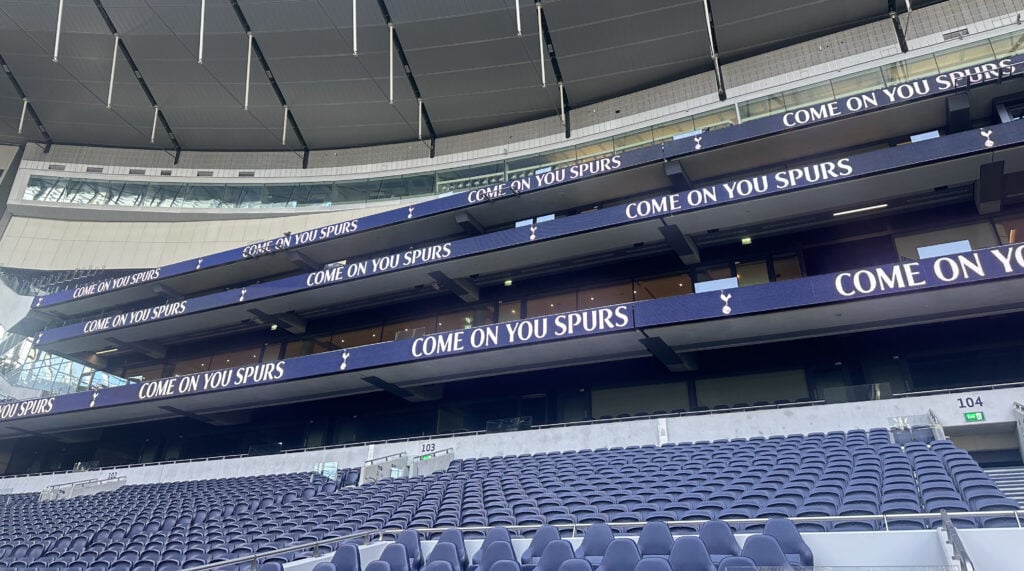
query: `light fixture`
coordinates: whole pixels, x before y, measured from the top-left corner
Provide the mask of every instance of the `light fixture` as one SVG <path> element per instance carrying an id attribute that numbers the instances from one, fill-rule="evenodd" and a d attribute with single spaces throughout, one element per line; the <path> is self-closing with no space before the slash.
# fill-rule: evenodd
<path id="1" fill-rule="evenodd" d="M 116 348 L 111 348 L 99 351 L 98 351 L 94 354 L 98 355 L 103 355 L 113 353 L 118 351 L 119 349 L 115 347 Z"/>
<path id="2" fill-rule="evenodd" d="M 888 203 L 884 203 L 860 208 L 843 211 L 833 213 L 834 217 L 870 211 L 884 208 L 888 207 Z"/>
<path id="3" fill-rule="evenodd" d="M 744 245 L 750 245 L 752 242 L 752 238 L 748 236 L 746 237 L 742 237 L 741 240 L 741 244 Z"/>
<path id="4" fill-rule="evenodd" d="M 511 279 L 506 279 L 504 282 L 504 286 L 508 287 L 512 286 L 513 282 Z"/>
<path id="5" fill-rule="evenodd" d="M 270 325 L 270 329 L 271 331 L 275 331 L 278 329 L 278 325 L 276 323 Z"/>

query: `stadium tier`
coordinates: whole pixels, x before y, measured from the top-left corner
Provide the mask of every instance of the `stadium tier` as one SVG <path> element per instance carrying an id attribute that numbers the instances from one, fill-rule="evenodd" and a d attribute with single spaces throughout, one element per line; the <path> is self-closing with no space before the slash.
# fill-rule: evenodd
<path id="1" fill-rule="evenodd" d="M 675 569 L 687 569 L 695 555 L 676 554 L 671 534 L 702 539 L 716 565 L 726 556 L 748 556 L 762 566 L 784 565 L 753 545 L 738 547 L 733 532 L 783 537 L 771 530 L 796 517 L 789 533 L 836 531 L 920 530 L 942 524 L 938 513 L 948 512 L 959 527 L 1017 527 L 1015 502 L 1004 496 L 969 455 L 946 440 L 895 446 L 886 429 L 758 438 L 457 460 L 442 473 L 344 486 L 351 471 L 342 471 L 332 482 L 320 474 L 302 473 L 126 486 L 84 497 L 43 501 L 36 494 L 5 496 L 0 513 L 0 558 L 12 569 L 154 569 L 189 568 L 332 538 L 413 529 L 412 536 L 427 535 L 444 542 L 446 529 L 463 528 L 462 536 L 484 538 L 471 558 L 471 569 L 485 569 L 509 556 L 492 555 L 490 545 L 502 533 L 512 553 L 511 536 L 532 536 L 530 547 L 514 560 L 544 568 L 551 564 L 544 542 L 559 538 L 582 530 L 582 543 L 564 559 L 582 557 L 595 567 L 632 570 L 642 557 L 666 557 Z M 413 560 L 412 570 L 423 566 L 418 538 L 402 561 Z M 269 562 L 287 563 L 305 553 L 296 551 L 266 556 Z M 805 553 L 789 563 L 811 567 L 811 556 Z M 411 532 L 402 531 L 395 546 L 407 541 Z M 675 543 L 682 552 L 691 540 L 681 539 Z M 636 542 L 612 538 L 639 535 Z M 390 546 L 380 556 L 387 561 Z"/>
<path id="2" fill-rule="evenodd" d="M 1010 0 L 634 0 L 475 0 L 468 2 L 266 0 L 150 2 L 0 0 L 0 453 L 0 569 L 386 571 L 694 571 L 729 569 L 847 568 L 931 571 L 1009 569 L 1024 533 L 1024 335 L 1024 34 L 1021 7 Z"/>

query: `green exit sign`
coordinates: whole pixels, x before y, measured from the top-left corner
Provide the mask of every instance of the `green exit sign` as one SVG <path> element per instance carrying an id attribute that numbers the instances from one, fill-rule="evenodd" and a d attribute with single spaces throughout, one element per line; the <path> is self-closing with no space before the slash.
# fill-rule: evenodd
<path id="1" fill-rule="evenodd" d="M 964 417 L 965 421 L 969 423 L 974 422 L 980 422 L 985 420 L 984 412 L 968 412 L 964 413 Z"/>

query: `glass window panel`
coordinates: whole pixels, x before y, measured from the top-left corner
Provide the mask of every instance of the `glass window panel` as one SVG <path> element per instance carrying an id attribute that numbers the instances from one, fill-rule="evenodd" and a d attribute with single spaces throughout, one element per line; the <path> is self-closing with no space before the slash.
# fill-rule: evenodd
<path id="1" fill-rule="evenodd" d="M 786 110 L 785 101 L 780 93 L 755 99 L 751 101 L 739 104 L 740 113 L 744 121 L 777 114 Z"/>
<path id="2" fill-rule="evenodd" d="M 189 186 L 184 200 L 186 207 L 199 208 L 218 208 L 220 205 L 219 195 L 221 194 L 220 190 L 223 185 L 212 185 L 194 184 Z"/>
<path id="3" fill-rule="evenodd" d="M 579 309 L 584 309 L 621 304 L 633 301 L 632 282 L 624 282 L 624 283 L 592 288 L 583 288 L 578 291 L 578 303 Z"/>
<path id="4" fill-rule="evenodd" d="M 734 106 L 729 106 L 707 112 L 694 116 L 693 120 L 695 129 L 712 130 L 737 124 L 738 122 Z"/>
<path id="5" fill-rule="evenodd" d="M 147 188 L 146 205 L 152 207 L 180 207 L 183 203 L 184 185 L 180 184 L 152 184 Z"/>
<path id="6" fill-rule="evenodd" d="M 299 205 L 317 205 L 330 206 L 332 203 L 332 185 L 329 183 L 317 183 L 315 184 L 307 185 L 308 191 L 303 201 L 299 201 Z"/>
<path id="7" fill-rule="evenodd" d="M 163 368 L 163 364 L 156 365 L 151 365 L 126 369 L 124 376 L 130 380 L 139 381 L 147 381 L 162 378 Z"/>
<path id="8" fill-rule="evenodd" d="M 744 286 L 768 283 L 769 281 L 768 266 L 766 261 L 762 260 L 739 263 L 736 264 L 736 277 L 740 286 Z"/>
<path id="9" fill-rule="evenodd" d="M 263 188 L 262 207 L 267 208 L 284 208 L 289 206 L 294 189 L 294 185 L 267 185 Z"/>
<path id="10" fill-rule="evenodd" d="M 98 191 L 96 181 L 88 180 L 70 180 L 67 189 L 67 194 L 70 198 L 69 202 L 73 204 L 88 204 L 93 202 L 96 198 Z"/>
<path id="11" fill-rule="evenodd" d="M 728 265 L 722 265 L 699 269 L 697 272 L 697 282 L 711 281 L 733 277 L 732 268 Z"/>
<path id="12" fill-rule="evenodd" d="M 406 177 L 409 196 L 423 196 L 435 194 L 435 177 L 432 175 L 419 175 Z M 504 175 L 493 175 L 488 178 L 488 184 L 496 184 L 502 182 Z"/>
<path id="13" fill-rule="evenodd" d="M 1018 32 L 997 38 L 990 41 L 993 51 L 997 58 L 1001 58 L 1012 55 L 1024 53 L 1024 32 Z"/>
<path id="14" fill-rule="evenodd" d="M 924 246 L 930 246 L 965 240 L 969 241 L 971 249 L 987 248 L 998 245 L 996 235 L 993 226 L 986 222 L 976 224 L 897 237 L 895 241 L 896 247 L 901 260 L 919 260 L 918 248 Z"/>
<path id="15" fill-rule="evenodd" d="M 437 332 L 450 331 L 485 325 L 493 323 L 493 308 L 489 306 L 484 307 L 470 308 L 455 312 L 438 315 L 436 319 L 435 329 Z"/>
<path id="16" fill-rule="evenodd" d="M 692 118 L 686 118 L 686 119 L 665 125 L 653 127 L 652 132 L 653 141 L 655 142 L 670 139 L 677 135 L 694 131 L 697 129 Z"/>
<path id="17" fill-rule="evenodd" d="M 340 348 L 333 344 L 331 335 L 315 337 L 312 341 L 312 346 L 309 353 L 313 354 L 331 351 Z"/>
<path id="18" fill-rule="evenodd" d="M 289 358 L 301 356 L 306 354 L 303 348 L 305 341 L 292 341 L 286 345 L 284 358 Z"/>
<path id="19" fill-rule="evenodd" d="M 1000 221 L 996 223 L 996 229 L 1001 244 L 1008 244 L 1024 242 L 1024 218 L 1015 218 Z"/>
<path id="20" fill-rule="evenodd" d="M 804 107 L 834 100 L 835 96 L 832 90 L 832 86 L 830 82 L 824 82 L 788 91 L 782 94 L 788 109 L 792 110 L 797 108 Z"/>
<path id="21" fill-rule="evenodd" d="M 301 184 L 293 186 L 293 193 L 287 204 L 288 207 L 293 207 L 305 205 L 308 205 L 310 200 L 311 185 Z"/>
<path id="22" fill-rule="evenodd" d="M 774 281 L 779 282 L 803 277 L 799 257 L 795 254 L 791 255 L 773 256 L 773 261 Z"/>
<path id="23" fill-rule="evenodd" d="M 505 301 L 499 301 L 498 306 L 499 322 L 504 322 L 516 320 L 522 317 L 520 309 L 521 303 L 519 300 L 509 300 Z"/>
<path id="24" fill-rule="evenodd" d="M 139 182 L 126 182 L 117 198 L 115 204 L 119 206 L 144 206 L 143 200 L 146 192 L 147 184 Z"/>
<path id="25" fill-rule="evenodd" d="M 840 98 L 856 94 L 868 92 L 885 86 L 885 82 L 882 71 L 877 68 L 831 80 L 833 92 L 836 98 Z"/>
<path id="26" fill-rule="evenodd" d="M 174 365 L 173 374 L 176 376 L 187 374 L 193 374 L 211 370 L 210 367 L 211 357 L 201 357 L 198 358 L 180 361 Z"/>
<path id="27" fill-rule="evenodd" d="M 582 162 L 591 160 L 598 158 L 612 155 L 615 151 L 614 144 L 611 138 L 606 140 L 588 144 L 583 146 L 577 147 L 577 159 Z"/>
<path id="28" fill-rule="evenodd" d="M 526 307 L 526 317 L 533 317 L 567 312 L 577 310 L 576 291 L 571 291 L 527 300 Z"/>
<path id="29" fill-rule="evenodd" d="M 367 201 L 371 196 L 375 196 L 380 184 L 379 180 L 373 181 L 352 181 L 338 182 L 333 185 L 334 199 L 334 204 L 357 203 L 361 203 Z"/>
<path id="30" fill-rule="evenodd" d="M 575 149 L 570 148 L 558 151 L 516 159 L 510 160 L 508 165 L 509 173 L 520 173 L 524 171 L 529 175 L 538 169 L 550 167 L 556 169 L 576 161 L 576 154 Z"/>
<path id="31" fill-rule="evenodd" d="M 373 344 L 377 343 L 381 341 L 381 328 L 377 326 L 344 332 L 333 335 L 332 340 L 333 345 L 340 348 L 348 348 Z"/>
<path id="32" fill-rule="evenodd" d="M 260 361 L 260 348 L 254 348 L 244 349 L 218 355 L 211 357 L 211 362 L 210 366 L 211 370 L 215 370 L 259 363 Z"/>
<path id="33" fill-rule="evenodd" d="M 882 67 L 882 73 L 887 85 L 891 85 L 905 82 L 910 80 L 938 74 L 938 68 L 934 57 L 930 54 L 887 65 Z"/>
<path id="34" fill-rule="evenodd" d="M 120 193 L 124 183 L 120 181 L 94 181 L 94 186 L 96 193 L 92 200 L 91 204 L 114 204 L 117 197 Z"/>
<path id="35" fill-rule="evenodd" d="M 644 129 L 644 130 L 628 134 L 615 137 L 613 141 L 615 151 L 620 153 L 631 148 L 647 145 L 653 143 L 653 133 L 651 129 Z"/>
<path id="36" fill-rule="evenodd" d="M 385 324 L 383 330 L 382 339 L 385 341 L 391 341 L 399 339 L 406 339 L 434 333 L 436 321 L 432 315 L 431 317 L 420 318 L 391 324 Z"/>
<path id="37" fill-rule="evenodd" d="M 263 191 L 263 185 L 247 185 L 242 187 L 239 198 L 236 204 L 240 208 L 259 208 L 261 205 L 261 199 Z"/>
<path id="38" fill-rule="evenodd" d="M 992 46 L 987 42 L 982 42 L 977 44 L 962 46 L 949 50 L 934 54 L 940 72 L 945 72 L 957 70 L 974 65 L 978 63 L 987 62 L 995 59 L 995 55 L 992 50 Z"/>
<path id="39" fill-rule="evenodd" d="M 245 187 L 241 185 L 225 185 L 218 187 L 217 208 L 237 208 Z"/>
<path id="40" fill-rule="evenodd" d="M 693 293 L 693 283 L 689 274 L 679 274 L 648 279 L 637 280 L 635 284 L 634 295 L 637 301 L 643 300 L 664 298 L 673 296 L 690 294 Z"/>
<path id="41" fill-rule="evenodd" d="M 390 179 L 384 179 L 381 183 L 376 195 L 371 195 L 371 200 L 383 200 L 401 198 L 408 196 L 408 180 L 401 178 L 392 178 Z"/>

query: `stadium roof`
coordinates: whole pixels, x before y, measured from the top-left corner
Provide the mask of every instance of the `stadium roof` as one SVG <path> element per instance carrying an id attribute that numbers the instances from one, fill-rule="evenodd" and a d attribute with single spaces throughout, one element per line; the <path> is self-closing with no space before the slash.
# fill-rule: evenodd
<path id="1" fill-rule="evenodd" d="M 0 142 L 16 144 L 27 141 L 106 146 L 174 149 L 169 131 L 184 150 L 232 150 L 329 149 L 417 140 L 419 111 L 413 79 L 430 122 L 423 135 L 441 137 L 558 115 L 560 77 L 569 107 L 577 107 L 713 69 L 704 0 L 544 0 L 543 10 L 551 57 L 544 60 L 548 86 L 542 87 L 537 11 L 533 1 L 519 0 L 523 35 L 516 35 L 516 0 L 356 0 L 358 55 L 353 55 L 353 2 L 349 0 L 205 0 L 204 63 L 198 64 L 202 0 L 63 0 L 60 34 L 57 29 L 60 0 L 0 0 L 0 51 L 8 77 L 0 79 Z M 891 0 L 710 0 L 715 41 L 722 64 L 888 16 L 896 3 Z M 395 55 L 394 104 L 389 103 L 388 17 L 392 21 L 401 51 Z M 249 27 L 255 40 L 248 111 L 244 109 Z M 116 30 L 120 43 L 110 109 L 107 103 Z M 285 102 L 292 120 L 285 147 L 281 145 Z M 18 135 L 23 105 L 20 89 L 31 106 Z M 162 116 L 151 144 L 155 102 Z M 37 129 L 33 111 L 47 134 Z"/>

